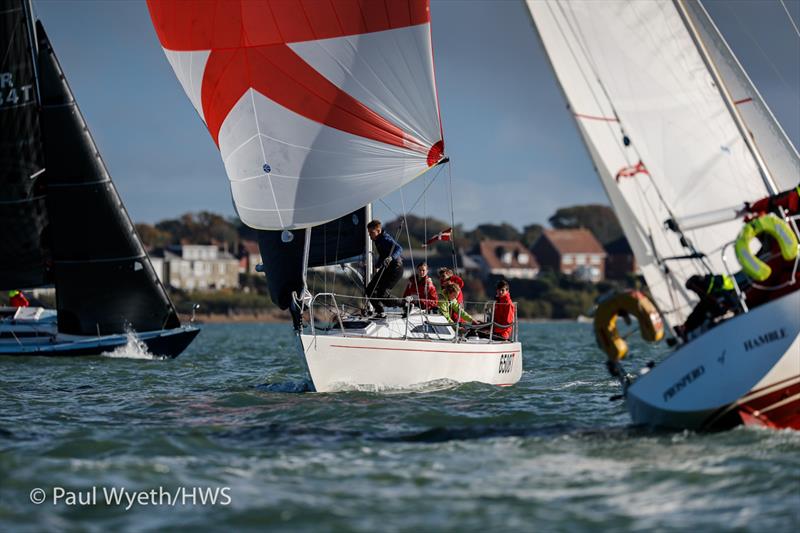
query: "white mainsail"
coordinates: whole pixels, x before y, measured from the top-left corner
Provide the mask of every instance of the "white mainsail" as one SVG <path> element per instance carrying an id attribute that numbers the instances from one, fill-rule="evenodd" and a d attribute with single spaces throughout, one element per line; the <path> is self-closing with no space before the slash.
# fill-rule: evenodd
<path id="1" fill-rule="evenodd" d="M 742 223 L 731 221 L 684 233 L 693 248 L 682 245 L 680 235 L 664 228 L 665 221 L 742 204 L 763 197 L 768 193 L 757 166 L 683 20 L 672 2 L 584 1 L 527 0 L 527 4 L 545 48 L 606 191 L 640 265 L 649 288 L 666 320 L 673 326 L 684 322 L 695 301 L 683 284 L 693 274 L 726 272 L 721 253 L 724 246 L 734 240 Z M 705 258 L 675 259 L 695 252 L 705 253 Z"/>
<path id="2" fill-rule="evenodd" d="M 281 230 L 312 227 L 348 214 L 408 183 L 444 158 L 442 132 L 434 75 L 428 0 L 399 0 L 387 3 L 370 0 L 331 0 L 311 3 L 298 0 L 281 0 L 209 2 L 201 0 L 147 0 L 153 24 L 175 74 L 217 144 L 223 159 L 237 212 L 244 223 L 256 229 Z"/>

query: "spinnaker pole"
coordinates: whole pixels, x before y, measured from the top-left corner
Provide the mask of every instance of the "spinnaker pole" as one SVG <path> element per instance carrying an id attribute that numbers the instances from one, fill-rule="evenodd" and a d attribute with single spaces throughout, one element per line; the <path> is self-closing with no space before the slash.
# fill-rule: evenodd
<path id="1" fill-rule="evenodd" d="M 373 255 L 372 242 L 367 232 L 365 234 L 365 239 L 364 262 L 365 266 L 364 277 L 364 285 L 365 291 L 371 280 L 372 276 Z M 372 219 L 372 204 L 370 203 L 365 206 L 365 218 L 366 216 L 365 227 Z"/>

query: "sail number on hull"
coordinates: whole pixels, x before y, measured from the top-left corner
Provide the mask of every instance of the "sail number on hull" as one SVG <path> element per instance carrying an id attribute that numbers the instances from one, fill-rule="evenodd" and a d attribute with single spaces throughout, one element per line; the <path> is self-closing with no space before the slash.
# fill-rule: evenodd
<path id="1" fill-rule="evenodd" d="M 514 353 L 505 353 L 501 354 L 499 366 L 498 373 L 503 374 L 510 373 L 512 369 L 514 360 Z"/>

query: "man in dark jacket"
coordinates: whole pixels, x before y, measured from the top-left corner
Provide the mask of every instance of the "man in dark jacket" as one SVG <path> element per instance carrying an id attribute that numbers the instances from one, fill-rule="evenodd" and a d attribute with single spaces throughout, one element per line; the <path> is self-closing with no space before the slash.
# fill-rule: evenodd
<path id="1" fill-rule="evenodd" d="M 403 276 L 402 248 L 392 236 L 382 231 L 382 223 L 378 220 L 372 220 L 367 226 L 369 236 L 375 246 L 378 255 L 375 272 L 372 279 L 367 287 L 366 294 L 379 317 L 383 315 L 384 309 L 384 300 L 392 298 L 390 291 Z"/>

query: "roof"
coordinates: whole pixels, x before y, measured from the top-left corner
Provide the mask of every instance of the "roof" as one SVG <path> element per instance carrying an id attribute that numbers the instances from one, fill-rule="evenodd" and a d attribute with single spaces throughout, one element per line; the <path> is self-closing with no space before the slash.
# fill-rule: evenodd
<path id="1" fill-rule="evenodd" d="M 525 269 L 538 269 L 539 265 L 535 257 L 521 242 L 516 241 L 485 240 L 480 242 L 479 250 L 481 256 L 490 269 L 512 268 Z M 510 261 L 506 262 L 502 259 L 510 252 Z M 519 260 L 524 258 L 524 262 Z"/>
<path id="2" fill-rule="evenodd" d="M 541 238 L 546 238 L 556 249 L 561 254 L 571 253 L 596 254 L 606 255 L 605 249 L 588 229 L 581 228 L 579 229 L 561 229 L 545 230 Z"/>

